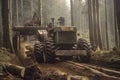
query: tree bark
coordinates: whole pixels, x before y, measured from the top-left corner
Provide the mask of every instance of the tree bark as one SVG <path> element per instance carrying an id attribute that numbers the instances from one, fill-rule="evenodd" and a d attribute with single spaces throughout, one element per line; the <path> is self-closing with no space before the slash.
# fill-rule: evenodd
<path id="1" fill-rule="evenodd" d="M 11 50 L 11 52 L 13 52 L 12 39 L 11 40 L 10 29 L 10 9 L 9 5 L 10 7 L 9 0 L 2 0 L 2 19 L 3 33 L 3 47 L 4 47 Z"/>

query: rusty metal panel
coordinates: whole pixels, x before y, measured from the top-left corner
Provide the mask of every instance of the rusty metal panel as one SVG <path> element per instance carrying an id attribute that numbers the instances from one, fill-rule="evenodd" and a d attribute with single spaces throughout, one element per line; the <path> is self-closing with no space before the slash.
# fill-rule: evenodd
<path id="1" fill-rule="evenodd" d="M 63 31 L 69 31 L 76 32 L 76 27 L 70 26 L 59 26 L 61 27 L 56 27 L 54 28 L 54 32 Z"/>
<path id="2" fill-rule="evenodd" d="M 75 31 L 75 28 L 73 27 L 61 27 L 61 30 L 64 31 Z"/>

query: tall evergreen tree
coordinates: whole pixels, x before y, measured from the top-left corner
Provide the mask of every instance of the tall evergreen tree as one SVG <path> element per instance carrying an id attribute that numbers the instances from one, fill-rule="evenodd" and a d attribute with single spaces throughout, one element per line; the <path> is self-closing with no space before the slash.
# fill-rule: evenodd
<path id="1" fill-rule="evenodd" d="M 3 47 L 4 47 L 11 50 L 11 53 L 13 51 L 12 42 L 12 40 L 10 32 L 10 2 L 9 1 L 11 0 L 2 0 L 2 19 L 3 33 Z"/>

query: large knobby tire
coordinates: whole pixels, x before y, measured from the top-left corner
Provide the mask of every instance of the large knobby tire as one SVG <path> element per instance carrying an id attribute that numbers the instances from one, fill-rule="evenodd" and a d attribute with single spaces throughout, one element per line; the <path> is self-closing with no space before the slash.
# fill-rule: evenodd
<path id="1" fill-rule="evenodd" d="M 44 62 L 43 54 L 44 50 L 44 45 L 39 41 L 35 43 L 34 48 L 34 54 L 37 62 L 42 63 Z"/>
<path id="2" fill-rule="evenodd" d="M 44 55 L 45 53 L 44 59 L 45 57 L 45 62 L 48 63 L 53 63 L 55 60 L 55 46 L 54 42 L 52 38 L 47 38 L 45 41 L 45 51 Z"/>
<path id="3" fill-rule="evenodd" d="M 86 50 L 87 54 L 88 55 L 82 55 L 78 56 L 78 61 L 85 62 L 87 63 L 90 62 L 91 54 L 91 45 L 84 39 L 80 38 L 77 43 L 77 48 L 80 50 Z"/>

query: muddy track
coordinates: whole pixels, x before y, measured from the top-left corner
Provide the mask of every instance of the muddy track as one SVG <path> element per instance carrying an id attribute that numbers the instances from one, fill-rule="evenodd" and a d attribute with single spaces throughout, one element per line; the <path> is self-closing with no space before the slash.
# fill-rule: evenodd
<path id="1" fill-rule="evenodd" d="M 120 72 L 118 71 L 113 70 L 104 68 L 102 67 L 100 67 L 88 64 L 83 63 L 79 63 L 71 61 L 67 61 L 65 62 L 61 62 L 53 64 L 51 66 L 56 68 L 60 70 L 71 74 L 74 75 L 86 76 L 90 78 L 89 80 L 95 80 L 93 79 L 98 80 L 120 80 Z"/>

